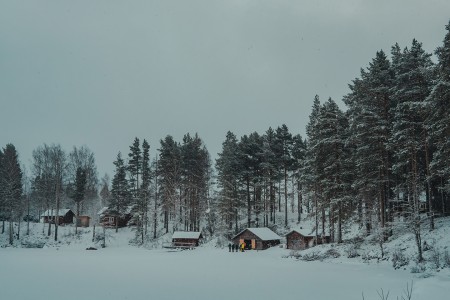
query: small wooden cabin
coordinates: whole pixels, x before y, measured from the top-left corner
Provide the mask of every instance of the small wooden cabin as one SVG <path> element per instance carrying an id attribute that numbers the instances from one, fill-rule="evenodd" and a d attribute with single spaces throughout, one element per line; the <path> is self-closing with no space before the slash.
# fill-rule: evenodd
<path id="1" fill-rule="evenodd" d="M 200 240 L 203 239 L 201 232 L 190 232 L 180 231 L 176 231 L 173 233 L 172 240 L 172 246 L 174 247 L 187 248 L 191 248 L 199 246 Z"/>
<path id="2" fill-rule="evenodd" d="M 78 227 L 89 227 L 90 219 L 90 217 L 88 216 L 79 216 L 74 218 L 76 218 L 76 223 Z"/>
<path id="3" fill-rule="evenodd" d="M 44 223 L 50 223 L 54 224 L 55 222 L 56 215 L 58 215 L 58 225 L 72 224 L 73 223 L 73 219 L 75 215 L 70 209 L 61 209 L 57 212 L 56 210 L 48 210 L 44 212 L 41 216 L 41 222 Z"/>
<path id="4" fill-rule="evenodd" d="M 318 244 L 329 243 L 330 241 L 330 236 L 324 236 L 326 237 L 319 236 L 316 240 L 316 235 L 310 234 L 305 230 L 299 229 L 295 229 L 297 230 L 293 230 L 286 235 L 287 245 L 287 249 L 298 250 L 303 250 L 314 246 Z"/>
<path id="5" fill-rule="evenodd" d="M 124 213 L 120 214 L 115 211 L 115 210 L 108 207 L 104 207 L 97 213 L 99 217 L 99 221 L 100 225 L 107 227 L 119 227 L 123 227 L 127 226 L 129 221 L 130 221 L 132 216 L 131 213 L 132 207 L 128 207 Z"/>
<path id="6" fill-rule="evenodd" d="M 234 245 L 240 245 L 245 242 L 245 249 L 250 250 L 263 250 L 279 244 L 281 238 L 273 231 L 266 227 L 260 228 L 248 228 L 242 231 L 232 238 Z"/>

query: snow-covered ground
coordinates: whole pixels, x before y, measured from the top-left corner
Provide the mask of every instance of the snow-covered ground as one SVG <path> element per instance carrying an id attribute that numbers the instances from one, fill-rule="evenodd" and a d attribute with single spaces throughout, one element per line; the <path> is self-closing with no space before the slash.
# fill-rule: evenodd
<path id="1" fill-rule="evenodd" d="M 95 251 L 89 251 L 79 248 L 66 248 L 20 249 L 8 248 L 0 250 L 0 298 L 9 300 L 22 299 L 119 299 L 235 299 L 326 299 L 341 300 L 362 299 L 362 291 L 367 299 L 378 299 L 377 290 L 389 291 L 392 298 L 401 295 L 407 284 L 413 282 L 413 299 L 447 299 L 450 289 L 450 273 L 448 269 L 428 278 L 422 278 L 405 270 L 394 270 L 388 263 L 367 264 L 351 261 L 337 263 L 333 262 L 306 262 L 284 257 L 290 252 L 280 248 L 275 248 L 264 251 L 249 251 L 242 253 L 230 253 L 226 250 L 210 247 L 201 247 L 195 250 L 171 251 L 161 249 L 151 250 L 127 246 L 106 248 Z"/>
<path id="2" fill-rule="evenodd" d="M 135 234 L 131 228 L 122 228 L 117 235 L 112 228 L 107 231 L 106 248 L 100 248 L 101 241 L 92 242 L 92 228 L 82 228 L 77 236 L 73 227 L 60 227 L 60 241 L 56 243 L 42 233 L 42 224 L 33 224 L 30 237 L 24 235 L 25 225 L 22 229 L 21 241 L 15 241 L 15 247 L 7 247 L 7 233 L 0 235 L 0 299 L 10 300 L 23 299 L 109 299 L 216 299 L 306 299 L 341 300 L 362 299 L 362 292 L 366 300 L 380 299 L 377 292 L 389 293 L 389 299 L 401 299 L 407 286 L 413 282 L 413 300 L 448 299 L 450 292 L 450 268 L 444 267 L 432 270 L 429 263 L 426 270 L 420 273 L 411 273 L 415 251 L 413 238 L 410 233 L 399 234 L 385 244 L 386 255 L 390 257 L 395 249 L 403 251 L 411 263 L 397 270 L 393 269 L 391 259 L 381 260 L 374 258 L 380 255 L 377 243 L 371 244 L 370 239 L 360 244 L 326 245 L 316 247 L 297 253 L 278 247 L 262 251 L 247 251 L 243 253 L 229 253 L 227 248 L 217 248 L 215 242 L 211 241 L 194 250 L 172 251 L 157 246 L 151 249 L 128 244 Z M 424 240 L 435 243 L 442 250 L 447 250 L 450 243 L 450 227 L 449 218 L 438 220 L 438 229 L 431 233 L 424 229 Z M 314 253 L 322 256 L 321 260 L 306 262 L 304 257 Z M 360 256 L 349 259 L 346 253 L 353 246 Z M 322 258 L 330 249 L 341 255 L 337 258 Z M 24 249 L 29 244 L 45 246 L 41 249 Z M 87 251 L 92 245 L 99 250 Z M 429 260 L 430 250 L 424 254 Z"/>

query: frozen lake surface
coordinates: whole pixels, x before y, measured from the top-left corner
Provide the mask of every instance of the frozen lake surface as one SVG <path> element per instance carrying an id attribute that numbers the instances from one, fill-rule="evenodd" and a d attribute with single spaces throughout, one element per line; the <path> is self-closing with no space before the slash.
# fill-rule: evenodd
<path id="1" fill-rule="evenodd" d="M 165 250 L 148 250 L 129 247 L 87 251 L 83 249 L 0 249 L 0 298 L 9 300 L 22 299 L 78 299 L 134 299 L 206 299 L 210 300 L 233 299 L 322 299 L 343 300 L 362 299 L 362 291 L 366 300 L 378 299 L 377 290 L 390 291 L 390 299 L 395 299 L 400 296 L 408 283 L 414 282 L 413 300 L 424 299 L 447 299 L 450 289 L 450 275 L 448 270 L 430 278 L 420 278 L 408 270 L 394 270 L 389 263 L 374 263 L 369 265 L 357 262 L 304 262 L 289 258 L 282 258 L 290 252 L 277 248 L 264 251 L 248 251 L 244 253 L 230 253 L 226 250 L 210 248 L 172 252 Z"/>

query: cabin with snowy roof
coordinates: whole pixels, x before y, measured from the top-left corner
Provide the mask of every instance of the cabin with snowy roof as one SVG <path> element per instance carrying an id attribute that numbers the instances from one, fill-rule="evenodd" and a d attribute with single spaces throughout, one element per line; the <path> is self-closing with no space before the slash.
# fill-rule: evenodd
<path id="1" fill-rule="evenodd" d="M 273 231 L 266 227 L 260 228 L 248 228 L 242 231 L 232 238 L 234 245 L 240 245 L 245 242 L 245 249 L 250 250 L 264 250 L 273 246 L 280 244 L 280 237 Z"/>
<path id="2" fill-rule="evenodd" d="M 203 239 L 201 232 L 195 232 L 179 231 L 175 231 L 172 236 L 172 246 L 178 248 L 193 248 L 199 246 L 201 239 Z"/>
<path id="3" fill-rule="evenodd" d="M 55 219 L 57 215 L 58 217 L 58 225 L 72 224 L 75 215 L 72 210 L 68 209 L 61 209 L 58 211 L 50 209 L 50 210 L 45 211 L 41 216 L 41 223 L 50 223 L 55 224 Z"/>
<path id="4" fill-rule="evenodd" d="M 303 250 L 314 246 L 318 244 L 329 243 L 330 241 L 330 236 L 323 236 L 325 237 L 320 236 L 316 237 L 315 234 L 310 233 L 310 231 L 301 228 L 299 229 L 295 229 L 290 232 L 286 235 L 286 245 L 287 249 L 296 250 Z"/>
<path id="5" fill-rule="evenodd" d="M 99 224 L 105 227 L 123 227 L 127 226 L 132 217 L 132 212 L 133 206 L 128 206 L 124 212 L 123 213 L 119 213 L 115 210 L 111 208 L 107 207 L 103 207 L 97 214 L 99 217 Z"/>

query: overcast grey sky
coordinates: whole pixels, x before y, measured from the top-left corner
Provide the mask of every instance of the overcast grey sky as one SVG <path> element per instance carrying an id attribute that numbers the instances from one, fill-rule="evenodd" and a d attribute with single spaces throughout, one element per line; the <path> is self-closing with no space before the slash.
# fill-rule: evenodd
<path id="1" fill-rule="evenodd" d="M 179 142 L 184 134 L 198 132 L 213 157 L 219 152 L 227 131 L 231 130 L 239 137 L 254 131 L 262 132 L 285 123 L 293 133 L 304 134 L 314 95 L 318 94 L 323 101 L 330 97 L 339 102 L 348 91 L 348 85 L 382 48 L 387 54 L 395 42 L 408 47 L 414 37 L 430 52 L 442 44 L 450 14 L 450 0 L 378 0 L 302 1 L 190 0 L 170 1 L 68 0 L 12 1 L 0 0 L 0 147 L 12 142 L 17 147 L 22 163 L 29 165 L 32 150 L 44 143 L 59 143 L 69 152 L 73 146 L 87 145 L 95 153 L 100 176 L 106 172 L 112 175 L 113 161 L 120 150 L 126 155 L 135 136 L 150 141 L 152 158 L 156 155 L 160 139 L 171 133 Z"/>

